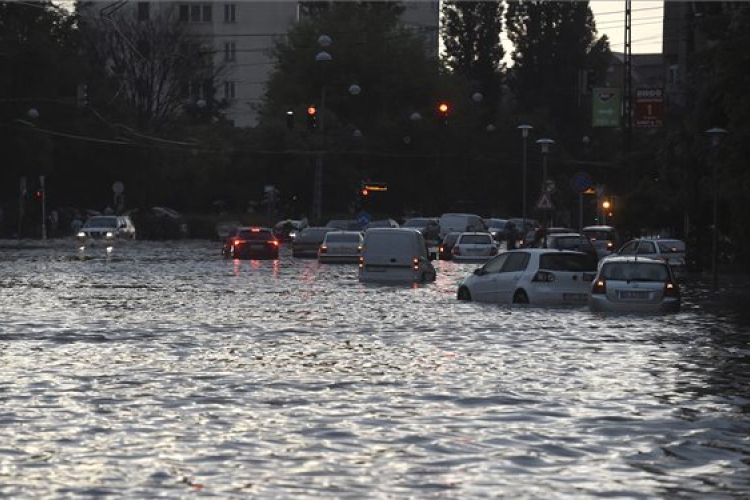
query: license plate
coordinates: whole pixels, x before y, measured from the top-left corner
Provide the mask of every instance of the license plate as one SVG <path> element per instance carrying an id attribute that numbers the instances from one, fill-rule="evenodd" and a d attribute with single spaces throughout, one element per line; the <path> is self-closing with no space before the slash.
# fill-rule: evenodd
<path id="1" fill-rule="evenodd" d="M 620 298 L 625 299 L 646 299 L 650 298 L 650 292 L 646 291 L 620 291 L 619 294 Z"/>
<path id="2" fill-rule="evenodd" d="M 586 302 L 588 299 L 588 294 L 582 293 L 563 293 L 563 300 L 573 302 Z"/>

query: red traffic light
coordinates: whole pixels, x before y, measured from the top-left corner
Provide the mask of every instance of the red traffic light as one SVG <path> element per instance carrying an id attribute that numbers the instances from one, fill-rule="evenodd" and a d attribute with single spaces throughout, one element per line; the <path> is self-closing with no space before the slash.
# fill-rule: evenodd
<path id="1" fill-rule="evenodd" d="M 307 113 L 309 116 L 313 116 L 316 115 L 317 111 L 317 109 L 313 106 L 309 106 L 307 109 Z"/>
<path id="2" fill-rule="evenodd" d="M 450 107 L 448 103 L 444 102 L 440 102 L 437 107 L 438 111 L 443 115 L 447 115 L 450 111 Z"/>
<path id="3" fill-rule="evenodd" d="M 35 196 L 37 199 L 41 199 L 43 195 L 43 194 L 42 190 L 38 190 L 35 192 Z"/>

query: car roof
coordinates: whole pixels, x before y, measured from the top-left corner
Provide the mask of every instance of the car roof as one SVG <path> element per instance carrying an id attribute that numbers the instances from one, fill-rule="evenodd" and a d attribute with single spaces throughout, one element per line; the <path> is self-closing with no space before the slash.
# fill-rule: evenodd
<path id="1" fill-rule="evenodd" d="M 666 262 L 656 259 L 643 256 L 623 256 L 609 257 L 602 261 L 602 265 L 612 263 L 642 263 L 656 263 L 667 266 L 669 265 Z"/>
<path id="2" fill-rule="evenodd" d="M 577 237 L 575 238 L 581 237 L 581 239 L 586 239 L 586 237 L 581 234 L 577 233 L 570 232 L 567 232 L 563 233 L 552 233 L 547 235 L 548 238 L 572 237 Z"/>

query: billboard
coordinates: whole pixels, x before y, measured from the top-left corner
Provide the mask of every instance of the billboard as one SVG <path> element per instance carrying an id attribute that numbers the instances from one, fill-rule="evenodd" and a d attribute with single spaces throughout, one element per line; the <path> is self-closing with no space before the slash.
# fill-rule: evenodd
<path id="1" fill-rule="evenodd" d="M 619 127 L 621 123 L 622 93 L 620 88 L 594 88 L 592 91 L 592 127 Z"/>
<path id="2" fill-rule="evenodd" d="M 635 126 L 639 128 L 654 128 L 663 126 L 664 112 L 664 96 L 663 89 L 659 88 L 643 88 L 636 89 L 635 102 Z"/>

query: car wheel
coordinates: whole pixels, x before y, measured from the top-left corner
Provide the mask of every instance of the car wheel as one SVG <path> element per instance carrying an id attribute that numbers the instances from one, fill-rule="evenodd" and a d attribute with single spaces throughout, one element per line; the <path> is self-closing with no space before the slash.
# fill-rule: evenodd
<path id="1" fill-rule="evenodd" d="M 457 293 L 457 298 L 458 300 L 467 301 L 471 301 L 471 295 L 469 289 L 465 287 L 460 287 Z"/>
<path id="2" fill-rule="evenodd" d="M 514 295 L 513 299 L 513 303 L 516 304 L 529 304 L 529 300 L 528 296 L 525 291 L 521 290 L 518 290 Z"/>

